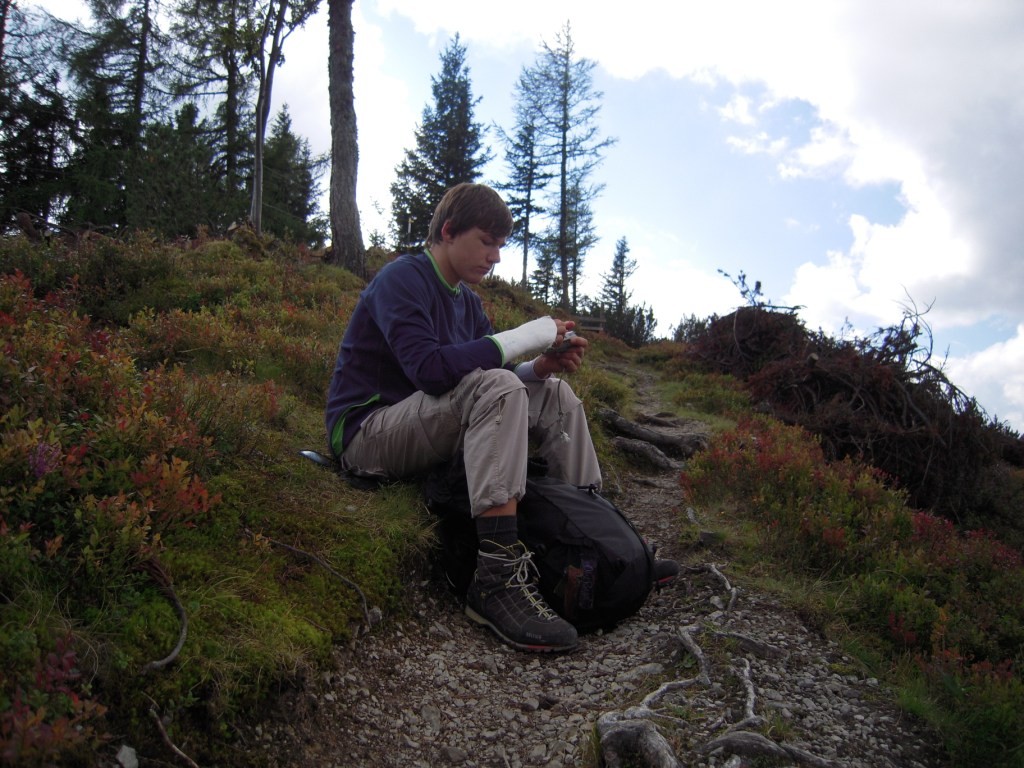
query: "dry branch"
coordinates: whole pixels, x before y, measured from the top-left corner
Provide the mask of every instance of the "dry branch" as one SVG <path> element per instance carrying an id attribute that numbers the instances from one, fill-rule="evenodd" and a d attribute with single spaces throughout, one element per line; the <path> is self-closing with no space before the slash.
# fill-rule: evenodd
<path id="1" fill-rule="evenodd" d="M 162 721 L 154 707 L 149 708 L 149 714 L 155 723 L 163 741 L 174 754 L 180 758 L 191 768 L 199 768 L 198 764 L 194 761 L 171 741 L 165 729 Z"/>
<path id="2" fill-rule="evenodd" d="M 305 558 L 319 565 L 331 574 L 352 588 L 359 595 L 367 628 L 376 623 L 372 621 L 366 597 L 360 587 L 350 579 L 339 573 L 321 558 L 319 556 L 268 537 L 261 537 L 274 546 L 281 548 Z M 255 535 L 250 529 L 245 529 L 245 533 L 251 538 L 255 539 Z"/>

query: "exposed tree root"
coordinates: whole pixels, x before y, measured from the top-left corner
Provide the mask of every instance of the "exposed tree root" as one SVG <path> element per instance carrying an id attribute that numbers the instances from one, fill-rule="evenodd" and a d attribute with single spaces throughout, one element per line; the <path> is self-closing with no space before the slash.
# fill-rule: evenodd
<path id="1" fill-rule="evenodd" d="M 187 614 L 174 589 L 170 576 L 154 556 L 143 563 L 144 568 L 174 607 L 179 619 L 180 625 L 179 638 L 171 653 L 163 659 L 149 662 L 142 668 L 141 672 L 146 673 L 164 668 L 178 657 L 187 637 L 188 627 L 188 619 Z"/>
<path id="2" fill-rule="evenodd" d="M 730 730 L 739 730 L 754 727 L 758 727 L 763 724 L 764 719 L 755 713 L 756 695 L 755 689 L 750 676 L 750 662 L 745 658 L 741 658 L 741 668 L 739 676 L 746 692 L 744 707 L 744 718 L 738 723 L 732 726 Z"/>
<path id="3" fill-rule="evenodd" d="M 149 714 L 151 718 L 155 723 L 162 739 L 168 748 L 187 765 L 191 768 L 199 768 L 198 764 L 194 761 L 172 742 L 154 705 L 149 710 Z"/>
<path id="4" fill-rule="evenodd" d="M 834 763 L 795 747 L 779 744 L 758 733 L 747 731 L 733 731 L 709 742 L 704 748 L 704 753 L 710 753 L 720 749 L 731 754 L 754 758 L 763 757 L 794 761 L 801 765 L 811 766 L 811 768 L 832 768 Z"/>
<path id="5" fill-rule="evenodd" d="M 674 434 L 648 428 L 626 419 L 611 409 L 603 408 L 596 411 L 596 417 L 618 435 L 655 446 L 666 454 L 681 458 L 688 458 L 707 446 L 707 437 L 702 434 Z"/>
<path id="6" fill-rule="evenodd" d="M 737 643 L 742 651 L 764 658 L 784 658 L 787 651 L 741 634 L 692 624 L 678 628 L 677 635 L 680 644 L 697 663 L 698 671 L 693 678 L 667 682 L 645 697 L 639 705 L 620 712 L 605 713 L 598 719 L 597 728 L 604 765 L 611 767 L 638 766 L 646 768 L 675 768 L 680 765 L 669 742 L 659 731 L 655 721 L 686 727 L 687 721 L 655 709 L 659 701 L 669 693 L 697 686 L 712 688 L 712 666 L 695 638 L 705 632 L 716 638 L 727 638 Z M 729 768 L 742 765 L 742 757 L 783 759 L 814 768 L 831 768 L 833 763 L 798 748 L 777 743 L 749 729 L 761 727 L 765 721 L 757 712 L 757 697 L 749 660 L 742 656 L 732 670 L 745 691 L 742 718 L 732 724 L 727 711 L 711 725 L 711 732 L 725 727 L 726 732 L 706 743 L 703 753 L 722 752 L 731 756 L 725 764 Z M 683 569 L 690 573 L 707 573 L 715 579 L 729 598 L 722 611 L 732 611 L 738 598 L 738 590 L 714 563 Z"/>
<path id="7" fill-rule="evenodd" d="M 693 634 L 701 631 L 700 627 L 696 625 L 688 625 L 690 626 L 681 627 L 678 634 L 680 641 L 684 647 L 696 660 L 698 664 L 699 670 L 696 680 L 703 685 L 710 685 L 710 666 L 702 650 L 694 639 Z"/>
<path id="8" fill-rule="evenodd" d="M 657 469 L 667 470 L 680 469 L 682 464 L 670 458 L 658 448 L 648 442 L 641 440 L 618 436 L 611 439 L 613 446 L 624 453 L 640 458 Z"/>
<path id="9" fill-rule="evenodd" d="M 733 632 L 724 632 L 715 630 L 713 633 L 715 636 L 735 641 L 741 649 L 760 658 L 773 659 L 779 659 L 784 658 L 790 654 L 784 649 L 742 634 Z"/>
<path id="10" fill-rule="evenodd" d="M 597 727 L 601 745 L 603 764 L 608 768 L 624 768 L 640 764 L 652 768 L 676 768 L 680 765 L 671 746 L 650 720 L 638 719 L 619 719 L 617 713 L 607 713 L 598 720 Z"/>

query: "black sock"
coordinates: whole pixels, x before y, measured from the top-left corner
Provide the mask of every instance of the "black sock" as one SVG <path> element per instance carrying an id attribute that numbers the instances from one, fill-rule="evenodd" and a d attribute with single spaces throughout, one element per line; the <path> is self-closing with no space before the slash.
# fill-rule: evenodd
<path id="1" fill-rule="evenodd" d="M 476 529 L 481 550 L 492 552 L 496 551 L 495 544 L 499 547 L 510 547 L 518 541 L 518 534 L 517 517 L 513 515 L 497 515 L 493 516 L 476 516 L 475 521 Z"/>

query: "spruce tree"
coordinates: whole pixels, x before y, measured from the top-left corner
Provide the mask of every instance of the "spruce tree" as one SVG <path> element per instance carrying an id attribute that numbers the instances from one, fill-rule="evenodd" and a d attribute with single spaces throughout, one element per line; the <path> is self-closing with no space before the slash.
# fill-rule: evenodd
<path id="1" fill-rule="evenodd" d="M 216 203 L 220 195 L 218 186 L 211 173 L 214 154 L 204 123 L 198 119 L 198 107 L 192 103 L 185 103 L 178 111 L 174 123 L 151 124 L 144 133 L 143 150 L 136 154 L 131 172 L 138 180 L 135 192 L 127 199 L 127 224 L 129 228 L 149 230 L 167 237 L 195 236 L 200 229 L 212 229 L 218 224 Z"/>
<path id="2" fill-rule="evenodd" d="M 267 181 L 264 199 L 264 229 L 282 238 L 314 247 L 322 247 L 326 236 L 326 223 L 319 211 L 319 180 L 327 159 L 314 160 L 307 140 L 292 133 L 290 116 L 286 104 L 276 116 L 266 143 L 264 154 L 265 177 Z"/>
<path id="3" fill-rule="evenodd" d="M 480 99 L 473 99 L 469 68 L 465 64 L 466 49 L 456 35 L 441 55 L 441 73 L 431 79 L 434 104 L 424 108 L 421 122 L 415 132 L 415 148 L 406 150 L 405 157 L 396 169 L 396 181 L 391 185 L 393 234 L 398 248 L 412 248 L 425 242 L 434 209 L 447 189 L 461 182 L 475 182 L 482 174 L 482 168 L 492 157 L 483 142 L 487 128 L 474 120 L 474 110 Z"/>
<path id="4" fill-rule="evenodd" d="M 603 151 L 616 141 L 612 138 L 600 138 L 596 123 L 602 93 L 593 88 L 594 61 L 576 57 L 570 26 L 567 22 L 556 38 L 555 47 L 544 43 L 534 66 L 524 69 L 521 78 L 521 108 L 531 111 L 535 117 L 538 154 L 558 180 L 548 207 L 554 220 L 554 244 L 561 291 L 559 302 L 565 310 L 574 311 L 575 284 L 581 272 L 582 259 L 595 240 L 575 240 L 575 235 L 586 234 L 588 228 L 579 226 L 590 202 L 603 187 L 589 183 L 590 176 L 603 158 Z"/>
<path id="5" fill-rule="evenodd" d="M 167 108 L 166 90 L 161 84 L 166 65 L 169 40 L 158 27 L 156 0 L 142 0 L 126 3 L 121 0 L 90 0 L 89 6 L 96 23 L 92 28 L 81 32 L 84 43 L 70 58 L 72 75 L 77 84 L 75 114 L 80 127 L 75 153 L 70 162 L 69 198 L 64 217 L 73 226 L 123 228 L 127 223 L 128 198 L 136 192 L 139 180 L 131 171 L 138 166 L 138 154 L 143 151 L 143 134 L 148 123 L 160 121 Z"/>
<path id="6" fill-rule="evenodd" d="M 251 180 L 250 222 L 257 233 L 261 233 L 263 209 L 264 149 L 272 98 L 274 78 L 277 66 L 284 61 L 283 50 L 285 39 L 296 29 L 302 27 L 309 18 L 314 15 L 319 5 L 319 0 L 266 0 L 257 10 L 257 25 L 249 39 L 249 63 L 256 75 L 257 96 L 254 112 L 253 168 Z"/>
<path id="7" fill-rule="evenodd" d="M 603 276 L 604 281 L 599 300 L 600 308 L 604 315 L 604 328 L 605 332 L 632 347 L 639 347 L 653 340 L 654 330 L 657 324 L 652 310 L 644 305 L 636 306 L 630 305 L 631 292 L 626 289 L 626 281 L 633 275 L 637 268 L 637 262 L 628 256 L 629 248 L 626 238 L 622 237 L 617 241 L 611 270 Z"/>
<path id="8" fill-rule="evenodd" d="M 71 108 L 61 76 L 56 49 L 62 37 L 62 29 L 53 19 L 35 11 L 23 12 L 16 6 L 5 2 L 0 20 L 0 170 L 0 232 L 11 231 L 18 219 L 31 235 L 40 234 L 51 221 L 52 213 L 65 197 L 64 177 L 74 129 Z"/>
<path id="9" fill-rule="evenodd" d="M 247 30 L 254 27 L 252 4 L 238 0 L 178 0 L 172 30 L 182 47 L 172 89 L 178 97 L 194 99 L 211 118 L 205 123 L 215 154 L 211 171 L 220 189 L 215 218 L 222 228 L 245 217 L 250 203 L 245 193 L 252 160 L 252 134 L 254 117 L 251 106 L 255 91 L 253 74 L 247 65 Z"/>
<path id="10" fill-rule="evenodd" d="M 628 256 L 630 250 L 626 238 L 622 237 L 617 241 L 610 271 L 602 276 L 604 280 L 600 295 L 601 306 L 608 317 L 623 316 L 628 306 L 631 293 L 626 288 L 626 281 L 635 273 L 637 266 L 636 261 Z"/>
<path id="11" fill-rule="evenodd" d="M 512 137 L 499 128 L 499 135 L 505 147 L 505 161 L 508 167 L 509 179 L 495 186 L 503 192 L 514 221 L 510 242 L 519 244 L 522 249 L 522 283 L 525 288 L 528 281 L 529 256 L 537 218 L 546 211 L 540 203 L 541 194 L 553 175 L 545 166 L 537 141 L 536 113 L 530 107 L 521 77 L 516 90 L 516 125 Z"/>

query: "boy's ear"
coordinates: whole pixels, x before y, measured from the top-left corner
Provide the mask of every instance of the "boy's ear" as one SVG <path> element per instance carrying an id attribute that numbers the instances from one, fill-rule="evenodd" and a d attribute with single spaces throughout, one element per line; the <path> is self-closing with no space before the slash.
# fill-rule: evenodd
<path id="1" fill-rule="evenodd" d="M 447 219 L 443 224 L 441 230 L 441 234 L 442 240 L 446 240 L 452 237 L 451 230 L 451 219 Z"/>

